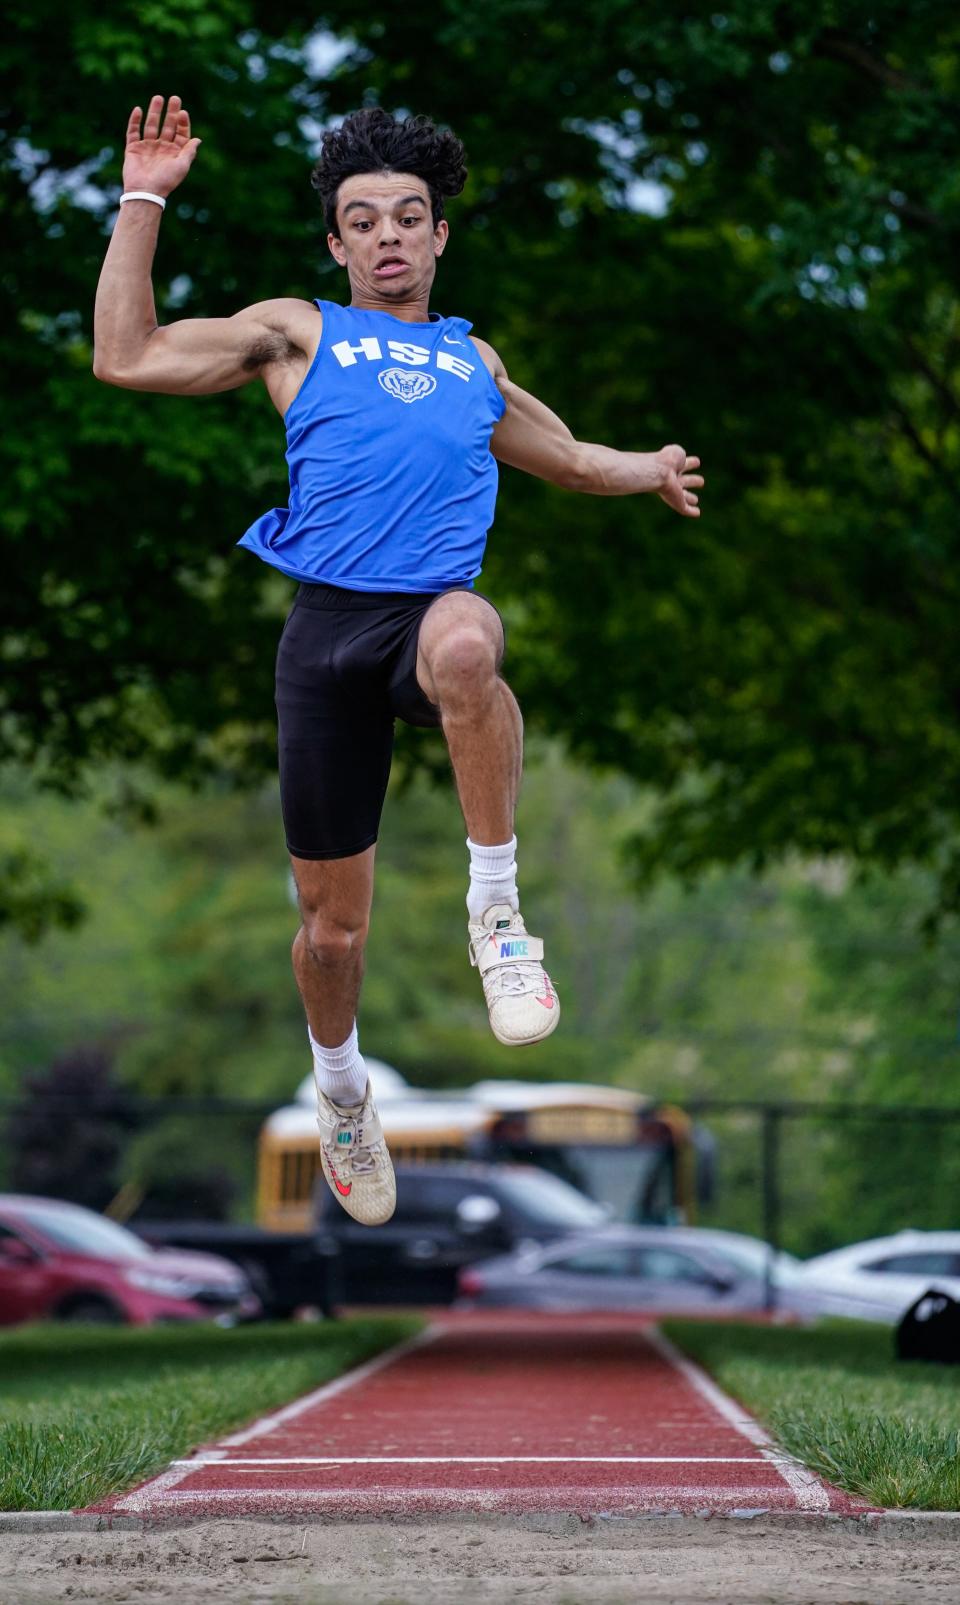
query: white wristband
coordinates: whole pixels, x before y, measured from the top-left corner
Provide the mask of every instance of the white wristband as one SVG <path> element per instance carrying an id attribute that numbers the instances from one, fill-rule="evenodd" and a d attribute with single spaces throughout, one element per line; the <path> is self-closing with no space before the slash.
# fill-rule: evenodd
<path id="1" fill-rule="evenodd" d="M 166 199 L 150 192 L 137 191 L 123 193 L 120 198 L 120 205 L 133 200 L 143 200 L 154 203 L 165 209 L 166 203 Z"/>

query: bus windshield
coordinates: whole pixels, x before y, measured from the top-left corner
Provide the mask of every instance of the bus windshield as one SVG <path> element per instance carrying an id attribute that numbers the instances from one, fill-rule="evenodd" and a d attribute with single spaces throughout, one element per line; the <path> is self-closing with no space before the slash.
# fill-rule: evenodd
<path id="1" fill-rule="evenodd" d="M 583 1144 L 539 1145 L 535 1148 L 519 1144 L 505 1152 L 500 1148 L 498 1156 L 532 1163 L 566 1182 L 601 1205 L 607 1218 L 628 1223 L 669 1224 L 677 1219 L 671 1151 L 661 1147 Z"/>
<path id="2" fill-rule="evenodd" d="M 527 1218 L 533 1223 L 578 1230 L 604 1224 L 607 1218 L 606 1211 L 555 1175 L 527 1166 L 522 1173 L 500 1172 L 497 1179 L 500 1190 L 511 1200 L 521 1206 Z"/>

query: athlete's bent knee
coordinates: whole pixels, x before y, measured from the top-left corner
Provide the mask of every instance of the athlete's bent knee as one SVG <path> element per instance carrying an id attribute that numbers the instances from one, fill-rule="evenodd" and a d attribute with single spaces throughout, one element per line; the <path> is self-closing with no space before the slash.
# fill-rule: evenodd
<path id="1" fill-rule="evenodd" d="M 433 681 L 440 695 L 440 699 L 492 684 L 496 677 L 497 657 L 493 642 L 482 631 L 466 626 L 451 631 L 438 643 L 431 658 L 430 668 Z"/>

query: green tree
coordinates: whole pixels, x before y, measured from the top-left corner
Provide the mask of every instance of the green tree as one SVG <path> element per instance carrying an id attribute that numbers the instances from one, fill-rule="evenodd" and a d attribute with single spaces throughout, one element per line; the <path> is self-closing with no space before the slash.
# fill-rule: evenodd
<path id="1" fill-rule="evenodd" d="M 269 668 L 288 587 L 229 549 L 253 515 L 282 495 L 280 425 L 258 391 L 188 402 L 110 392 L 90 379 L 90 305 L 119 176 L 118 145 L 131 102 L 158 87 L 183 94 L 205 146 L 165 224 L 157 275 L 161 316 L 222 313 L 270 294 L 343 295 L 306 182 L 318 122 L 367 101 L 429 113 L 457 127 L 472 157 L 469 187 L 455 208 L 437 304 L 470 314 L 518 379 L 554 405 L 581 437 L 633 448 L 678 438 L 702 455 L 710 475 L 703 520 L 683 525 L 649 502 L 576 498 L 507 472 L 485 580 L 516 624 L 509 667 L 532 725 L 565 735 L 576 755 L 654 783 L 662 800 L 636 839 L 636 867 L 699 875 L 709 863 L 834 850 L 888 866 L 917 859 L 935 866 L 946 901 L 959 901 L 960 677 L 952 642 L 960 576 L 954 485 L 957 467 L 958 14 L 944 3 L 734 3 L 708 15 L 615 1 L 491 0 L 326 5 L 321 18 L 285 0 L 175 0 L 147 11 L 124 0 L 105 16 L 83 0 L 66 14 L 45 0 L 15 16 L 3 63 L 2 181 L 11 253 L 2 277 L 2 355 L 16 382 L 2 416 L 5 652 L 3 751 L 61 786 L 107 755 L 145 759 L 168 776 L 228 767 L 251 776 L 273 762 Z M 321 26 L 347 42 L 337 66 L 310 41 Z"/>
<path id="2" fill-rule="evenodd" d="M 106 1207 L 115 1192 L 123 1144 L 136 1123 L 128 1090 L 118 1083 L 113 1072 L 111 1053 L 103 1049 L 86 1047 L 64 1055 L 44 1070 L 27 1076 L 22 1086 L 23 1102 L 7 1119 L 4 1134 L 4 1161 L 9 1167 L 9 1183 L 14 1190 L 34 1194 L 50 1194 L 98 1209 Z"/>

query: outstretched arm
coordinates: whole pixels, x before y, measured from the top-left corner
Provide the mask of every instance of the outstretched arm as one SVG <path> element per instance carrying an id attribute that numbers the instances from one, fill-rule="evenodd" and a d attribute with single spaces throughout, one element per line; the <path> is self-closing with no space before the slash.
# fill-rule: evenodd
<path id="1" fill-rule="evenodd" d="M 287 327 L 290 311 L 301 303 L 285 300 L 261 303 L 227 319 L 189 319 L 158 328 L 151 277 L 151 272 L 163 209 L 150 201 L 136 200 L 122 204 L 98 284 L 94 322 L 94 375 L 123 388 L 187 395 L 205 394 L 237 387 L 257 377 L 270 361 L 282 361 L 290 348 Z M 167 196 L 183 183 L 201 142 L 191 136 L 189 116 L 177 97 L 170 97 L 164 117 L 162 95 L 151 99 L 141 134 L 142 111 L 135 107 L 128 122 L 123 169 L 124 188 Z"/>
<path id="2" fill-rule="evenodd" d="M 491 450 L 496 459 L 568 489 L 603 495 L 624 495 L 654 492 L 682 516 L 699 517 L 698 491 L 703 484 L 699 458 L 688 456 L 682 446 L 670 445 L 655 453 L 621 452 L 605 446 L 577 441 L 564 423 L 539 400 L 510 381 L 502 361 L 492 347 L 479 340 L 475 342 L 506 402 L 506 411 L 492 433 Z"/>

